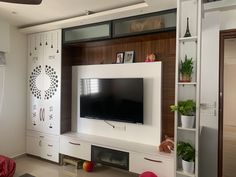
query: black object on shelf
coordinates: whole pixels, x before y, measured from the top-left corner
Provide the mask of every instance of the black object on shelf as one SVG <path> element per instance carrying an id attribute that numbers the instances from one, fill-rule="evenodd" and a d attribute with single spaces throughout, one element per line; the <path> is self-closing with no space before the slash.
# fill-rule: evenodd
<path id="1" fill-rule="evenodd" d="M 189 18 L 187 16 L 187 26 L 186 31 L 184 37 L 191 37 L 191 34 L 189 28 Z"/>
<path id="2" fill-rule="evenodd" d="M 129 153 L 127 152 L 119 151 L 111 149 L 101 147 L 92 145 L 91 154 L 92 161 L 95 163 L 100 163 L 105 165 L 122 169 L 127 170 L 129 170 Z"/>

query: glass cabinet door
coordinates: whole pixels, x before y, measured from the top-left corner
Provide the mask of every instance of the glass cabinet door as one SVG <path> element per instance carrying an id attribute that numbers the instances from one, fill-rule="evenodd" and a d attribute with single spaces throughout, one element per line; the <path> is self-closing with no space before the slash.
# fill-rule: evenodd
<path id="1" fill-rule="evenodd" d="M 104 22 L 106 23 L 102 23 L 89 25 L 79 27 L 75 27 L 66 29 L 63 30 L 63 43 L 72 43 L 86 41 L 90 41 L 102 39 L 106 39 L 111 37 L 111 27 L 110 22 Z"/>
<path id="2" fill-rule="evenodd" d="M 113 21 L 113 36 L 116 37 L 127 36 L 140 34 L 147 33 L 162 31 L 172 30 L 176 28 L 176 11 L 174 8 L 173 10 L 169 10 L 160 12 L 142 15 L 117 20 Z"/>

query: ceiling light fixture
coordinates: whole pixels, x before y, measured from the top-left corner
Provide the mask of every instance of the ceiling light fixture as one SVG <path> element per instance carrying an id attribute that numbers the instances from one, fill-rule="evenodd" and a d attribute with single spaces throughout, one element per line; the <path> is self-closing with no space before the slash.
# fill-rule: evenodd
<path id="1" fill-rule="evenodd" d="M 41 4 L 42 0 L 0 0 L 0 2 L 15 3 L 22 4 L 37 5 Z"/>

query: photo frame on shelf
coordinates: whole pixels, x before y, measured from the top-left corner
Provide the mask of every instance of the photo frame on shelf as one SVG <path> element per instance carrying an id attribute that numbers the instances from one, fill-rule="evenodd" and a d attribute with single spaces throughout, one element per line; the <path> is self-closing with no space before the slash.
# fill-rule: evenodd
<path id="1" fill-rule="evenodd" d="M 117 53 L 116 54 L 116 62 L 115 63 L 119 64 L 124 62 L 124 52 L 119 52 Z"/>
<path id="2" fill-rule="evenodd" d="M 124 63 L 133 63 L 134 59 L 134 51 L 126 51 L 124 55 Z"/>

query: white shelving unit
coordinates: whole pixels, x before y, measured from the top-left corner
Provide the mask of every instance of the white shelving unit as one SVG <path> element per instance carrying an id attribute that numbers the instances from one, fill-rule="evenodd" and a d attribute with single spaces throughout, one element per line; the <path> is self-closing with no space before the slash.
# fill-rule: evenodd
<path id="1" fill-rule="evenodd" d="M 183 100 L 193 99 L 196 103 L 196 109 L 195 123 L 193 128 L 182 128 L 180 122 L 180 115 L 177 113 L 175 113 L 175 146 L 176 148 L 179 141 L 189 142 L 195 149 L 195 169 L 193 174 L 185 173 L 182 168 L 181 161 L 177 156 L 177 149 L 175 149 L 175 177 L 199 177 L 199 172 L 198 168 L 199 164 L 199 139 L 200 129 L 199 125 L 200 95 L 200 72 L 201 50 L 201 34 L 202 4 L 202 0 L 177 0 L 177 32 L 176 67 L 176 79 L 175 102 L 176 106 L 179 101 L 185 101 Z M 181 82 L 180 79 L 179 65 L 181 60 L 184 60 L 185 55 L 193 59 L 194 65 L 194 69 L 191 82 Z M 184 37 L 186 31 L 187 23 L 187 16 L 189 19 L 189 29 L 192 37 Z"/>

